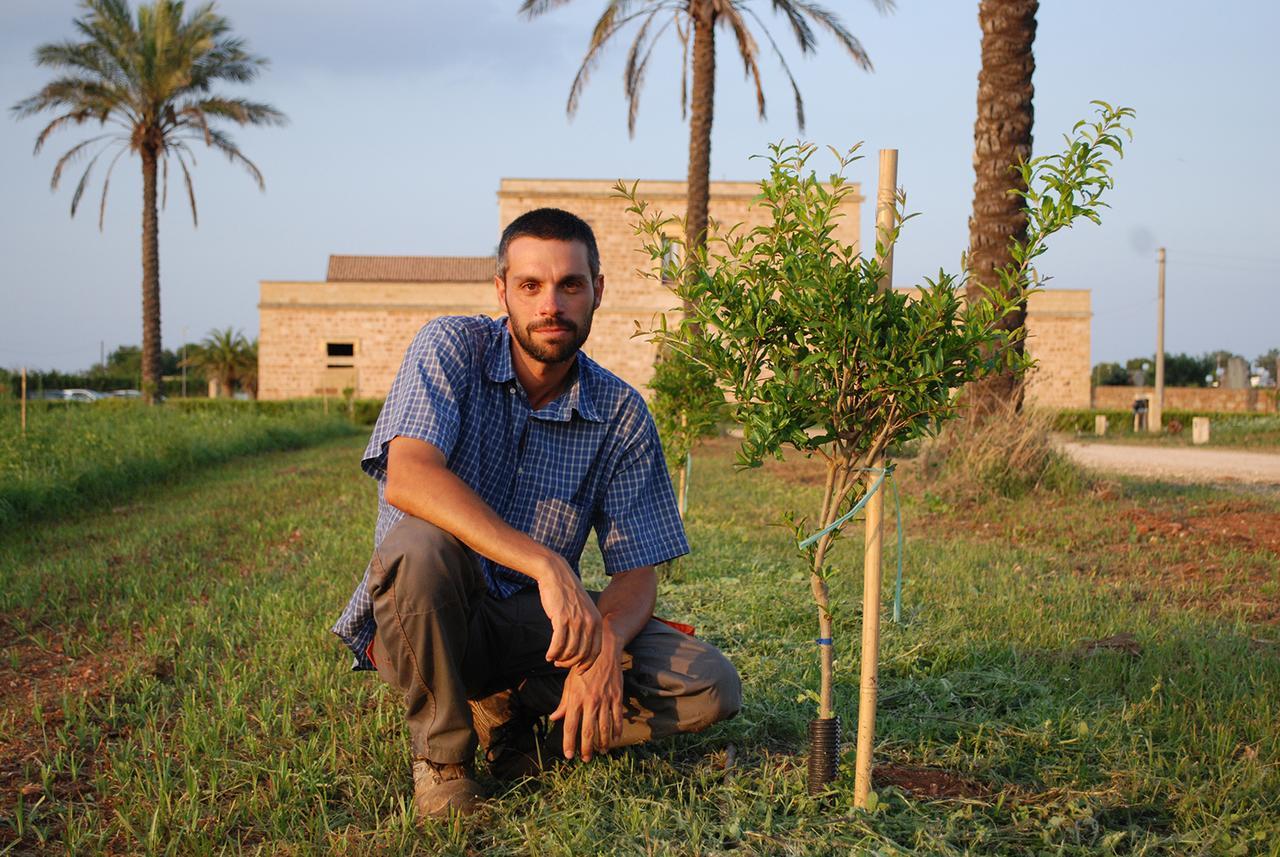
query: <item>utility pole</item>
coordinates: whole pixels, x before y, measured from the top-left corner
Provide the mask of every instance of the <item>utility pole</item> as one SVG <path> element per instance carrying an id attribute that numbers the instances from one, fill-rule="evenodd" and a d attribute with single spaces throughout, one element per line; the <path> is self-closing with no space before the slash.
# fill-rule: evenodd
<path id="1" fill-rule="evenodd" d="M 1155 364 L 1155 390 L 1149 413 L 1148 429 L 1151 433 L 1162 433 L 1162 418 L 1164 399 L 1164 364 L 1165 286 L 1166 248 L 1158 248 L 1158 289 L 1157 330 Z"/>
<path id="2" fill-rule="evenodd" d="M 187 364 L 186 360 L 187 354 L 186 350 L 187 344 L 187 328 L 185 325 L 182 330 L 182 345 L 181 349 L 182 353 L 181 361 L 182 379 L 182 397 L 184 400 L 187 396 Z"/>

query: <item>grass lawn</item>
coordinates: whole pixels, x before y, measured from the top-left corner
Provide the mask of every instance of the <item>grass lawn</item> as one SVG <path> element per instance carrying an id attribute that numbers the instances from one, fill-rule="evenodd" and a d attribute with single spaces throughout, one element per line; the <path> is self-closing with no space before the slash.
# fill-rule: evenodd
<path id="1" fill-rule="evenodd" d="M 503 795 L 480 817 L 414 829 L 406 743 L 395 695 L 371 673 L 350 673 L 342 645 L 326 631 L 367 562 L 374 517 L 373 483 L 357 471 L 363 438 L 347 437 L 301 451 L 274 453 L 209 467 L 181 482 L 142 488 L 126 505 L 0 537 L 0 851 L 96 853 L 751 854 L 1280 854 L 1280 638 L 1277 548 L 1247 522 L 1280 518 L 1280 498 L 1118 482 L 1074 498 L 1037 497 L 952 507 L 904 474 L 909 538 L 904 623 L 883 625 L 876 812 L 852 811 L 852 756 L 837 787 L 820 802 L 806 796 L 802 739 L 817 679 L 814 614 L 801 561 L 777 522 L 781 508 L 813 506 L 815 473 L 801 461 L 735 475 L 728 443 L 712 443 L 695 458 L 689 531 L 696 552 L 665 574 L 658 613 L 694 624 L 740 667 L 746 702 L 741 716 L 710 730 L 557 770 L 540 787 Z M 851 538 L 835 548 L 839 710 L 850 733 L 856 721 L 860 552 Z M 586 574 L 599 585 L 599 560 L 592 548 Z"/>
<path id="2" fill-rule="evenodd" d="M 140 401 L 119 400 L 91 403 L 32 403 L 25 432 L 20 429 L 19 408 L 7 402 L 0 409 L 0 531 L 22 523 L 72 513 L 129 495 L 142 485 L 188 475 L 200 467 L 263 451 L 300 448 L 317 441 L 359 431 L 336 409 L 332 415 L 319 401 L 261 402 L 197 399 L 177 400 L 153 408 Z"/>

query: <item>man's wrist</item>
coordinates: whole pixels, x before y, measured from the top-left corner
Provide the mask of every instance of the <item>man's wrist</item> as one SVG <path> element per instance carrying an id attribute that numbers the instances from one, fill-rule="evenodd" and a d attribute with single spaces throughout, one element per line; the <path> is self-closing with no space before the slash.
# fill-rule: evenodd
<path id="1" fill-rule="evenodd" d="M 563 560 L 559 555 L 542 545 L 535 543 L 537 547 L 528 569 L 519 569 L 539 583 L 546 582 L 556 573 L 560 566 L 557 560 Z"/>
<path id="2" fill-rule="evenodd" d="M 602 615 L 602 644 L 600 657 L 608 657 L 615 663 L 621 662 L 627 641 L 621 638 L 615 631 L 613 614 Z"/>

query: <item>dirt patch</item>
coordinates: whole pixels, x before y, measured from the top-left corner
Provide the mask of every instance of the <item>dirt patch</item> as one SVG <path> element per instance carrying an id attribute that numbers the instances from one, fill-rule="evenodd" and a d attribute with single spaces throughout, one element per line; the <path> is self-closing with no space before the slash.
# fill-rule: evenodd
<path id="1" fill-rule="evenodd" d="M 931 497 L 929 483 L 914 467 L 903 467 L 901 484 L 906 495 L 926 500 L 907 520 L 908 538 L 921 534 L 932 540 L 972 539 L 985 544 L 998 543 L 1040 553 L 1051 566 L 1076 573 L 1133 600 L 1159 603 L 1262 623 L 1280 623 L 1280 590 L 1276 558 L 1280 553 L 1280 511 L 1267 498 L 1191 499 L 1180 496 L 1155 496 L 1114 483 L 1101 483 L 1103 489 L 1069 495 L 1042 493 L 1016 501 L 978 499 L 950 505 Z"/>
<path id="2" fill-rule="evenodd" d="M 942 769 L 887 764 L 876 766 L 873 771 L 872 782 L 876 788 L 893 786 L 915 797 L 939 799 L 984 799 L 992 795 L 992 789 L 976 781 Z"/>
<path id="3" fill-rule="evenodd" d="M 1139 535 L 1158 538 L 1189 539 L 1194 543 L 1235 547 L 1251 550 L 1265 550 L 1280 553 L 1280 515 L 1273 511 L 1241 508 L 1236 504 L 1216 504 L 1201 513 L 1190 517 L 1139 509 L 1128 510 L 1124 518 L 1132 523 Z"/>
<path id="4" fill-rule="evenodd" d="M 77 799 L 91 788 L 95 756 L 84 759 L 80 775 L 75 781 L 61 775 L 43 783 L 35 772 L 49 752 L 59 750 L 56 733 L 65 720 L 62 702 L 65 696 L 98 697 L 117 679 L 122 656 L 132 639 L 125 635 L 108 640 L 100 650 L 71 657 L 59 641 L 41 644 L 32 635 L 17 633 L 15 622 L 7 621 L 0 625 L 0 647 L 7 655 L 0 665 L 0 834 L 12 835 L 12 819 L 20 799 L 28 809 L 41 800 L 64 801 Z M 142 636 L 138 630 L 131 636 L 134 643 Z M 163 664 L 157 666 L 157 676 L 163 672 Z"/>

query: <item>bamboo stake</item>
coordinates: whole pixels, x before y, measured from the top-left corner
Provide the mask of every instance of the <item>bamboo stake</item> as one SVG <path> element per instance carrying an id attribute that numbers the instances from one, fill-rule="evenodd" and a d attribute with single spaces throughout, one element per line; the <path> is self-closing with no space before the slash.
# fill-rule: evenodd
<path id="1" fill-rule="evenodd" d="M 21 434 L 25 437 L 27 425 L 27 370 L 24 365 L 21 372 L 21 396 L 20 400 L 21 422 Z"/>
<path id="2" fill-rule="evenodd" d="M 685 459 L 680 468 L 679 477 L 678 512 L 682 520 L 686 517 L 687 505 L 687 493 L 691 464 L 691 448 L 686 454 Z M 688 420 L 688 413 L 681 413 L 681 421 L 682 429 L 687 430 Z"/>
<path id="3" fill-rule="evenodd" d="M 878 490 L 869 500 L 865 508 L 866 522 L 864 564 L 864 581 L 861 671 L 854 798 L 855 808 L 865 808 L 870 790 L 878 690 L 878 670 L 882 567 L 883 493 Z M 898 150 L 883 148 L 880 152 L 876 218 L 877 255 L 885 274 L 878 288 L 885 291 L 892 286 L 893 254 L 891 240 L 895 224 Z M 873 468 L 884 468 L 885 460 L 882 453 L 868 464 Z M 873 484 L 875 473 L 868 473 L 866 481 L 868 488 Z"/>

